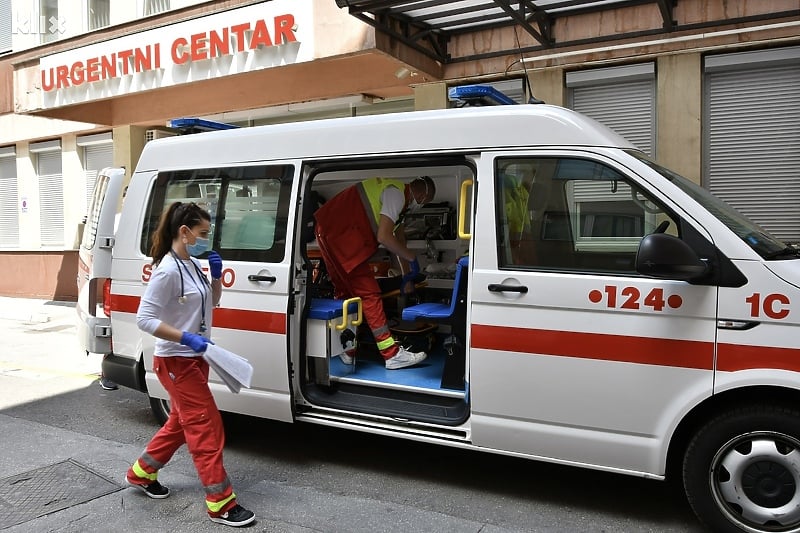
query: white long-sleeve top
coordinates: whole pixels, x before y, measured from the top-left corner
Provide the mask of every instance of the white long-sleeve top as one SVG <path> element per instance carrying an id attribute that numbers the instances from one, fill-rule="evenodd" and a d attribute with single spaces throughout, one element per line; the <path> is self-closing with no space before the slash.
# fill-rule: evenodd
<path id="1" fill-rule="evenodd" d="M 172 326 L 179 330 L 201 334 L 210 340 L 212 321 L 212 291 L 197 259 L 181 260 L 168 253 L 153 271 L 149 283 L 141 300 L 137 313 L 137 324 L 140 330 L 153 334 L 162 322 Z M 156 338 L 154 355 L 163 356 L 199 356 L 191 348 L 178 343 Z M 203 302 L 205 298 L 205 321 L 206 331 L 201 333 L 199 329 L 203 316 Z M 182 292 L 185 299 L 184 303 L 179 302 Z M 181 276 L 183 280 L 183 289 L 181 285 Z"/>

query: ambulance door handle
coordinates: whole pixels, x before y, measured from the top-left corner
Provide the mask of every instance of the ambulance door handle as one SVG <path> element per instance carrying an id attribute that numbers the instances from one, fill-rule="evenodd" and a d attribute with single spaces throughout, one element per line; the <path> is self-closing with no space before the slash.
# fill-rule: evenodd
<path id="1" fill-rule="evenodd" d="M 276 276 L 264 275 L 258 275 L 252 274 L 248 276 L 248 280 L 252 281 L 261 282 L 276 282 L 277 280 Z"/>
<path id="2" fill-rule="evenodd" d="M 489 284 L 487 289 L 491 292 L 515 292 L 525 294 L 529 291 L 527 286 L 516 286 L 500 284 Z"/>

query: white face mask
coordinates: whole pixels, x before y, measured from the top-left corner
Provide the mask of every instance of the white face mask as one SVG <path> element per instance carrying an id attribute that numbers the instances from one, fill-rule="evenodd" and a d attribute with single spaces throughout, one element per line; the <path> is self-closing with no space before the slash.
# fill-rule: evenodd
<path id="1" fill-rule="evenodd" d="M 415 212 L 419 210 L 423 205 L 418 202 L 412 191 L 411 197 L 411 201 L 409 202 L 408 209 L 409 212 Z M 423 199 L 427 198 L 428 192 L 428 187 L 427 182 L 423 181 L 425 185 L 425 190 L 424 194 Z"/>

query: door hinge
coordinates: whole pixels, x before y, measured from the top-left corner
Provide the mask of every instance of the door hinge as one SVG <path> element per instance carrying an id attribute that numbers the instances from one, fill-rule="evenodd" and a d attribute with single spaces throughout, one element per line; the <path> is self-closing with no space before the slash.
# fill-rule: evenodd
<path id="1" fill-rule="evenodd" d="M 100 248 L 109 249 L 114 247 L 115 241 L 114 237 L 101 237 L 99 246 Z"/>

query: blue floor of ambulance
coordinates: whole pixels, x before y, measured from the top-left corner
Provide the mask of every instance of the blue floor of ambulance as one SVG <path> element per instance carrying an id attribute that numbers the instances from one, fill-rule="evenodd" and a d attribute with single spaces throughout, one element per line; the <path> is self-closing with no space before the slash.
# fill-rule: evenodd
<path id="1" fill-rule="evenodd" d="M 356 358 L 354 372 L 351 371 L 352 367 L 342 363 L 338 356 L 331 358 L 331 363 L 330 373 L 332 377 L 343 377 L 429 389 L 442 389 L 441 382 L 444 367 L 445 355 L 442 349 L 432 351 L 424 361 L 412 367 L 394 370 L 387 370 L 382 362 L 364 358 Z"/>

